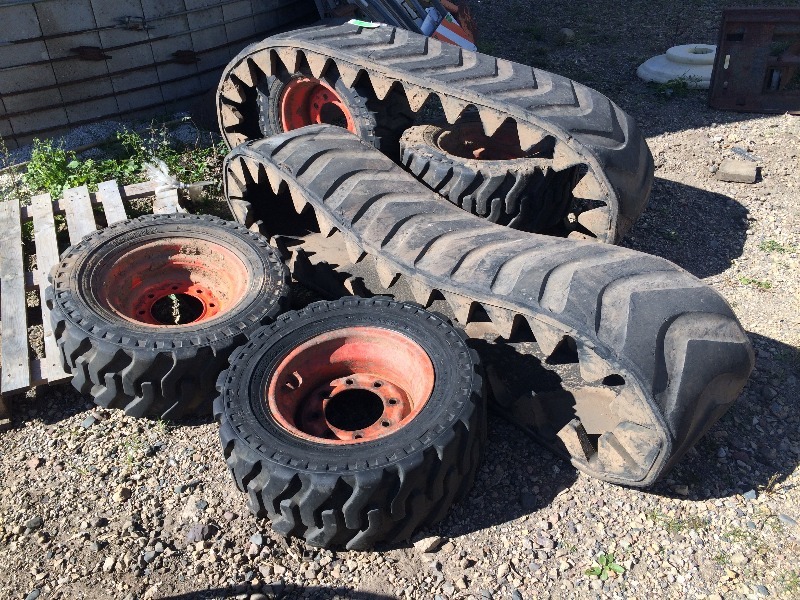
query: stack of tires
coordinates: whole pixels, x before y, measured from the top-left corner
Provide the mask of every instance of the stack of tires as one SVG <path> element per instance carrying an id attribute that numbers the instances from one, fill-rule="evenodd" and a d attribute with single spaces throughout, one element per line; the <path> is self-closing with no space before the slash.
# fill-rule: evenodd
<path id="1" fill-rule="evenodd" d="M 587 241 L 618 241 L 644 209 L 653 175 L 651 155 L 633 120 L 601 94 L 556 75 L 445 45 L 402 30 L 354 23 L 282 34 L 246 48 L 225 70 L 218 94 L 220 128 L 232 151 L 226 162 L 226 196 L 239 224 L 208 216 L 181 214 L 144 216 L 95 232 L 65 252 L 52 272 L 46 298 L 64 369 L 73 374 L 73 385 L 100 405 L 136 416 L 174 419 L 215 414 L 227 466 L 254 515 L 269 518 L 275 530 L 318 546 L 360 549 L 407 540 L 417 528 L 438 522 L 471 489 L 486 442 L 486 402 L 479 358 L 464 333 L 443 316 L 427 310 L 437 293 L 462 326 L 484 317 L 507 340 L 524 325 L 548 368 L 560 352 L 573 357 L 584 395 L 573 395 L 569 422 L 554 428 L 544 406 L 534 417 L 537 439 L 568 454 L 578 468 L 612 482 L 646 486 L 667 471 L 729 406 L 753 369 L 752 348 L 729 307 L 715 292 L 667 261 Z M 372 264 L 370 294 L 314 303 L 288 313 L 289 275 L 315 284 L 306 252 L 290 253 L 276 241 L 284 233 L 302 245 L 302 234 L 274 202 L 288 199 L 299 219 L 312 205 L 320 236 L 355 263 Z M 469 264 L 478 276 L 498 271 L 485 290 L 459 272 Z M 415 303 L 388 298 L 401 276 Z M 442 115 L 426 120 L 425 99 L 438 94 Z M 270 239 L 259 234 L 253 203 L 259 205 Z M 434 245 L 442 260 L 426 267 L 424 254 Z M 584 410 L 594 417 L 596 432 L 580 421 Z M 498 407 L 517 422 L 520 408 Z"/>

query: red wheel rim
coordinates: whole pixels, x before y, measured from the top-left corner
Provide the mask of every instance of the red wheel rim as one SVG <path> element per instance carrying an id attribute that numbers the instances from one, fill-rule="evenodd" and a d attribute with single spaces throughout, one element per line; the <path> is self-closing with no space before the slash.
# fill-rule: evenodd
<path id="1" fill-rule="evenodd" d="M 279 425 L 293 435 L 314 442 L 337 445 L 361 443 L 384 437 L 400 430 L 416 417 L 429 400 L 434 384 L 433 364 L 425 351 L 414 341 L 400 333 L 382 328 L 365 326 L 342 328 L 314 337 L 295 348 L 281 361 L 266 386 L 266 404 L 268 410 Z"/>
<path id="2" fill-rule="evenodd" d="M 349 109 L 334 88 L 325 81 L 307 77 L 295 77 L 288 82 L 283 89 L 280 100 L 280 114 L 282 126 L 286 132 L 308 125 L 324 123 L 341 126 L 353 133 L 357 133 L 354 119 Z"/>
<path id="3" fill-rule="evenodd" d="M 199 239 L 171 237 L 165 240 L 148 242 L 114 256 L 98 270 L 96 298 L 107 309 L 129 321 L 142 324 L 164 327 L 182 326 L 210 320 L 225 313 L 242 299 L 247 288 L 248 270 L 240 257 L 223 245 Z"/>

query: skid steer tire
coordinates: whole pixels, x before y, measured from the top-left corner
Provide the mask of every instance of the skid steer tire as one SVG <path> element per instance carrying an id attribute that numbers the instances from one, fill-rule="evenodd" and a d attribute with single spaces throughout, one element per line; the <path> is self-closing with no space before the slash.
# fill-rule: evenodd
<path id="1" fill-rule="evenodd" d="M 463 327 L 491 328 L 500 338 L 528 343 L 546 378 L 553 374 L 561 382 L 553 395 L 539 394 L 534 384 L 497 409 L 589 475 L 625 485 L 648 486 L 668 471 L 736 400 L 755 363 L 751 343 L 725 299 L 711 287 L 665 259 L 610 245 L 531 234 L 489 223 L 446 202 L 382 154 L 341 128 L 315 126 L 244 144 L 230 153 L 223 168 L 226 194 L 232 207 L 241 206 L 255 219 L 264 214 L 263 231 L 284 251 L 293 276 L 306 285 L 339 285 L 359 295 L 388 293 L 451 313 Z"/>
<path id="2" fill-rule="evenodd" d="M 557 172 L 549 168 L 549 161 L 519 153 L 515 156 L 511 150 L 505 157 L 502 148 L 492 150 L 492 138 L 487 138 L 479 121 L 458 122 L 453 126 L 425 125 L 411 127 L 404 132 L 400 141 L 401 164 L 431 189 L 462 209 L 495 223 L 530 232 L 543 232 L 564 221 L 571 202 L 571 191 L 577 182 L 577 172 L 573 170 Z M 468 152 L 488 152 L 488 158 L 470 158 Z M 457 138 L 456 142 L 449 142 L 450 138 Z"/>
<path id="3" fill-rule="evenodd" d="M 123 409 L 127 415 L 174 419 L 211 413 L 217 375 L 225 367 L 231 351 L 245 341 L 252 331 L 275 318 L 287 304 L 287 271 L 265 238 L 235 223 L 210 216 L 181 214 L 149 215 L 115 224 L 93 233 L 66 250 L 50 274 L 46 297 L 63 369 L 73 375 L 72 386 L 102 406 Z"/>
<path id="4" fill-rule="evenodd" d="M 281 77 L 283 73 L 308 73 L 318 80 L 330 75 L 364 94 L 380 128 L 386 125 L 381 111 L 373 104 L 397 97 L 409 108 L 406 116 L 419 114 L 427 104 L 440 102 L 447 123 L 454 123 L 467 111 L 476 111 L 488 137 L 504 126 L 515 128 L 522 150 L 549 145 L 552 149 L 549 166 L 556 172 L 573 171 L 581 178 L 571 190 L 572 197 L 582 201 L 580 226 L 601 242 L 616 243 L 623 237 L 645 209 L 654 174 L 652 155 L 635 121 L 604 95 L 581 84 L 558 75 L 510 61 L 466 50 L 399 28 L 384 26 L 368 29 L 352 23 L 337 26 L 325 25 L 291 31 L 248 46 L 228 64 L 221 77 L 217 97 L 218 121 L 223 138 L 231 149 L 243 142 L 264 137 L 258 125 L 258 93 L 272 77 Z M 397 162 L 400 158 L 390 149 L 367 139 Z M 387 126 L 398 135 L 399 123 Z"/>
<path id="5" fill-rule="evenodd" d="M 283 314 L 276 322 L 257 330 L 249 342 L 231 355 L 229 369 L 220 374 L 214 408 L 227 465 L 239 489 L 248 494 L 248 506 L 257 517 L 268 517 L 277 533 L 303 538 L 309 545 L 364 550 L 378 544 L 406 541 L 417 528 L 443 519 L 452 504 L 463 498 L 472 486 L 485 443 L 485 407 L 477 354 L 467 347 L 462 334 L 441 317 L 413 304 L 378 297 L 367 299 L 352 297 L 332 302 L 317 302 L 299 311 Z"/>

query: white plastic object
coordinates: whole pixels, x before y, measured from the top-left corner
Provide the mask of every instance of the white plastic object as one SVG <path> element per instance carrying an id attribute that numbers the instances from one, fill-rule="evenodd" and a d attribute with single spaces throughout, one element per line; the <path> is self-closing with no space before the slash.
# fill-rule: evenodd
<path id="1" fill-rule="evenodd" d="M 637 70 L 637 75 L 642 79 L 649 82 L 666 83 L 673 80 L 684 80 L 690 89 L 709 89 L 716 50 L 716 46 L 704 44 L 688 44 L 672 47 L 664 54 L 653 57 L 644 62 Z"/>

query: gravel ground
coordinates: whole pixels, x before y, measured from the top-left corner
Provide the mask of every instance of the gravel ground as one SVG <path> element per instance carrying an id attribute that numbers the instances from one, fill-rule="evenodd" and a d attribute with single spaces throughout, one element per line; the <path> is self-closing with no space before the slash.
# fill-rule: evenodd
<path id="1" fill-rule="evenodd" d="M 42 388 L 17 401 L 14 428 L 0 435 L 0 596 L 12 598 L 333 598 L 692 598 L 800 598 L 800 430 L 796 398 L 800 397 L 800 222 L 799 118 L 725 113 L 707 109 L 704 92 L 668 95 L 635 79 L 635 66 L 670 46 L 690 42 L 716 43 L 721 1 L 687 0 L 656 9 L 644 1 L 624 3 L 555 0 L 542 7 L 514 0 L 483 0 L 474 4 L 485 51 L 558 72 L 600 89 L 638 118 L 656 159 L 656 179 L 649 208 L 623 244 L 673 260 L 719 290 L 733 306 L 756 346 L 757 367 L 739 402 L 663 481 L 646 491 L 618 487 L 587 478 L 497 418 L 490 418 L 488 453 L 472 494 L 437 527 L 420 533 L 416 544 L 369 553 L 319 551 L 272 534 L 268 522 L 252 519 L 224 467 L 214 422 L 175 424 L 129 419 L 117 412 L 97 410 L 68 386 Z M 726 183 L 714 178 L 717 166 L 739 146 L 756 158 L 761 173 L 755 185 Z M 586 573 L 600 553 L 611 554 L 624 571 L 605 580 Z M 576 38 L 564 45 L 558 30 L 572 28 Z"/>

